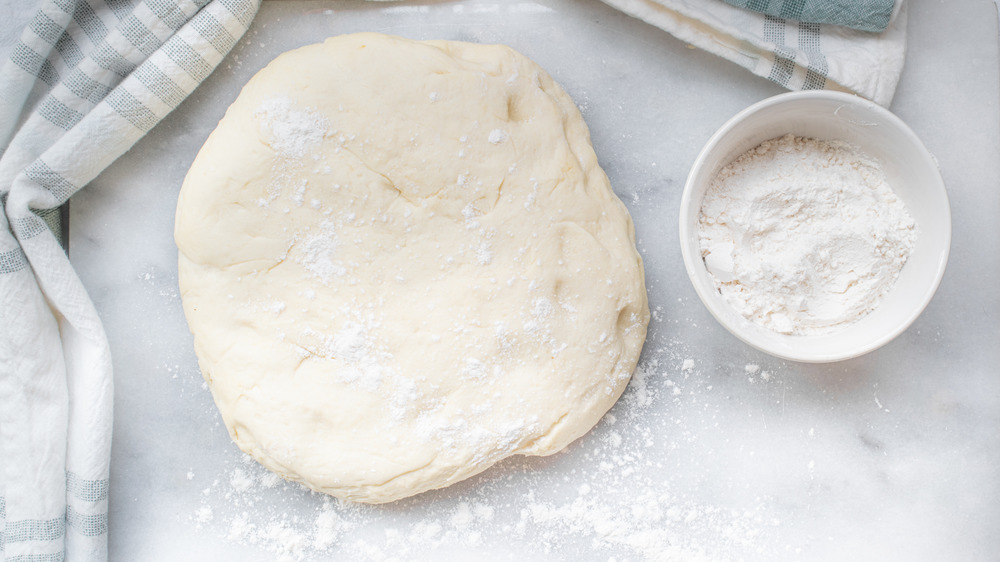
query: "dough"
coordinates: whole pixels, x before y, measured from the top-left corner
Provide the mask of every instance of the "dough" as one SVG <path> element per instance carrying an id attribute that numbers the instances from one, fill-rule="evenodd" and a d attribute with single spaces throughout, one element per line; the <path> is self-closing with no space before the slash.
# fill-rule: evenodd
<path id="1" fill-rule="evenodd" d="M 338 37 L 280 55 L 248 83 L 197 156 L 181 189 L 176 218 L 180 290 L 200 365 L 231 436 L 241 449 L 281 476 L 343 499 L 379 504 L 458 482 L 513 454 L 548 456 L 587 432 L 615 402 L 627 384 L 645 339 L 648 311 L 641 259 L 635 249 L 632 222 L 597 162 L 584 121 L 569 97 L 541 68 L 510 48 L 443 41 L 418 42 L 373 33 Z"/>

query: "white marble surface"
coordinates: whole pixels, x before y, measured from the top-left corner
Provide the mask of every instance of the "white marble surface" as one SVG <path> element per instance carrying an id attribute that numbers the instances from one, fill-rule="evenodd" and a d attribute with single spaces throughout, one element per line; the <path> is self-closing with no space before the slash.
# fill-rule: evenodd
<path id="1" fill-rule="evenodd" d="M 677 242 L 677 212 L 683 180 L 698 149 L 724 120 L 755 101 L 780 92 L 780 88 L 592 0 L 414 2 L 398 3 L 267 1 L 249 34 L 226 62 L 190 99 L 72 201 L 71 255 L 105 322 L 114 357 L 116 390 L 110 521 L 112 560 L 528 559 L 533 560 L 995 560 L 1000 549 L 1000 272 L 1000 128 L 997 19 L 993 2 L 911 0 L 907 64 L 892 110 L 910 124 L 939 161 L 953 205 L 954 237 L 949 268 L 934 302 L 910 329 L 887 347 L 856 360 L 822 366 L 782 362 L 746 347 L 720 327 L 700 304 L 685 276 Z M 200 377 L 177 295 L 173 216 L 179 184 L 199 147 L 243 83 L 267 61 L 285 50 L 336 34 L 360 30 L 509 44 L 541 63 L 579 101 L 601 162 L 635 219 L 654 316 L 642 360 L 643 370 L 609 417 L 565 453 L 550 458 L 514 459 L 462 484 L 387 506 L 364 508 L 337 505 L 294 486 L 273 482 L 232 445 Z"/>

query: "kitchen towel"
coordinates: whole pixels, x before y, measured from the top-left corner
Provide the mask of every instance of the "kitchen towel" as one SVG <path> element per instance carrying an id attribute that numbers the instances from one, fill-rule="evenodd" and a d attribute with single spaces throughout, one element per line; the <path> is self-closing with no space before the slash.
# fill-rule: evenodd
<path id="1" fill-rule="evenodd" d="M 0 69 L 0 275 L 0 560 L 41 562 L 106 560 L 107 556 L 109 469 L 112 423 L 112 374 L 108 345 L 97 313 L 56 237 L 46 223 L 56 218 L 59 206 L 129 148 L 205 79 L 246 31 L 259 6 L 259 0 L 45 0 Z"/>
<path id="2" fill-rule="evenodd" d="M 903 0 L 895 0 L 886 28 L 882 32 L 864 31 L 840 25 L 778 17 L 772 14 L 794 14 L 800 4 L 805 18 L 805 5 L 814 3 L 806 0 L 722 0 L 603 0 L 608 4 L 661 29 L 694 46 L 723 57 L 790 90 L 828 89 L 852 92 L 886 107 L 890 105 L 904 64 L 906 41 L 906 8 Z M 837 4 L 854 6 L 860 13 L 865 5 L 884 4 L 890 0 L 836 0 Z M 814 10 L 811 16 L 818 17 Z"/>
<path id="3" fill-rule="evenodd" d="M 880 32 L 886 29 L 894 13 L 896 0 L 724 0 L 731 5 L 753 10 L 784 19 L 792 19 L 805 22 L 824 23 L 845 26 L 864 31 Z"/>

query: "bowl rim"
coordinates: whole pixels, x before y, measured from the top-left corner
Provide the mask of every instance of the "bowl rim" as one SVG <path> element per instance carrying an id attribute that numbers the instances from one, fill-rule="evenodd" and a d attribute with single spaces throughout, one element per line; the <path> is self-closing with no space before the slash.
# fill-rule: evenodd
<path id="1" fill-rule="evenodd" d="M 683 189 L 679 210 L 679 239 L 682 257 L 688 278 L 702 303 L 716 320 L 735 337 L 754 348 L 782 359 L 806 363 L 829 363 L 851 359 L 871 352 L 887 344 L 909 328 L 923 312 L 932 299 L 941 283 L 949 258 L 952 235 L 951 211 L 947 191 L 936 159 L 910 127 L 888 109 L 857 95 L 829 90 L 809 90 L 781 93 L 761 100 L 743 109 L 730 118 L 712 134 L 698 153 L 689 170 Z M 728 316 L 736 315 L 738 319 L 767 330 L 741 315 L 724 302 L 725 310 L 718 307 L 717 299 L 710 293 L 718 291 L 713 285 L 707 286 L 698 278 L 699 270 L 705 268 L 701 254 L 690 247 L 691 235 L 697 233 L 697 220 L 689 223 L 694 195 L 696 178 L 707 164 L 710 156 L 723 139 L 750 116 L 773 106 L 810 99 L 863 105 L 905 136 L 922 159 L 929 161 L 935 175 L 929 180 L 942 197 L 943 208 L 940 213 L 943 218 L 941 240 L 944 248 L 936 261 L 934 278 L 915 301 L 909 312 L 893 324 L 893 328 L 870 340 L 865 345 L 839 351 L 822 352 L 812 351 L 798 353 L 769 346 L 767 340 L 753 337 L 740 326 L 733 324 Z M 789 338 L 813 338 L 822 336 L 777 334 Z M 695 218 L 700 213 L 700 193 Z"/>

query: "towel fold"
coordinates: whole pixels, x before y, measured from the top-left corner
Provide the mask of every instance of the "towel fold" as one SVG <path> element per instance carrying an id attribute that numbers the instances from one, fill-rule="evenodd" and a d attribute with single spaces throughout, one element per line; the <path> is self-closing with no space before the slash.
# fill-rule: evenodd
<path id="1" fill-rule="evenodd" d="M 780 18 L 765 12 L 787 13 L 791 5 L 821 5 L 827 1 L 783 0 L 732 0 L 731 4 L 718 0 L 603 0 L 608 4 L 668 32 L 682 40 L 727 59 L 761 76 L 792 90 L 828 89 L 852 92 L 884 106 L 890 106 L 904 64 L 906 41 L 906 12 L 903 0 L 896 0 L 884 31 L 877 33 L 811 21 Z M 885 4 L 876 0 L 836 0 L 833 4 L 854 6 L 859 14 L 863 5 Z M 766 12 L 744 9 L 730 4 L 746 5 Z M 820 17 L 818 9 L 811 16 Z"/>
<path id="2" fill-rule="evenodd" d="M 128 149 L 204 80 L 246 31 L 258 8 L 259 0 L 149 0 L 131 3 L 114 0 L 45 0 L 0 70 L 0 309 L 0 560 L 107 560 L 109 468 L 112 425 L 112 379 L 110 351 L 99 318 L 50 225 L 58 222 L 58 207 Z"/>

